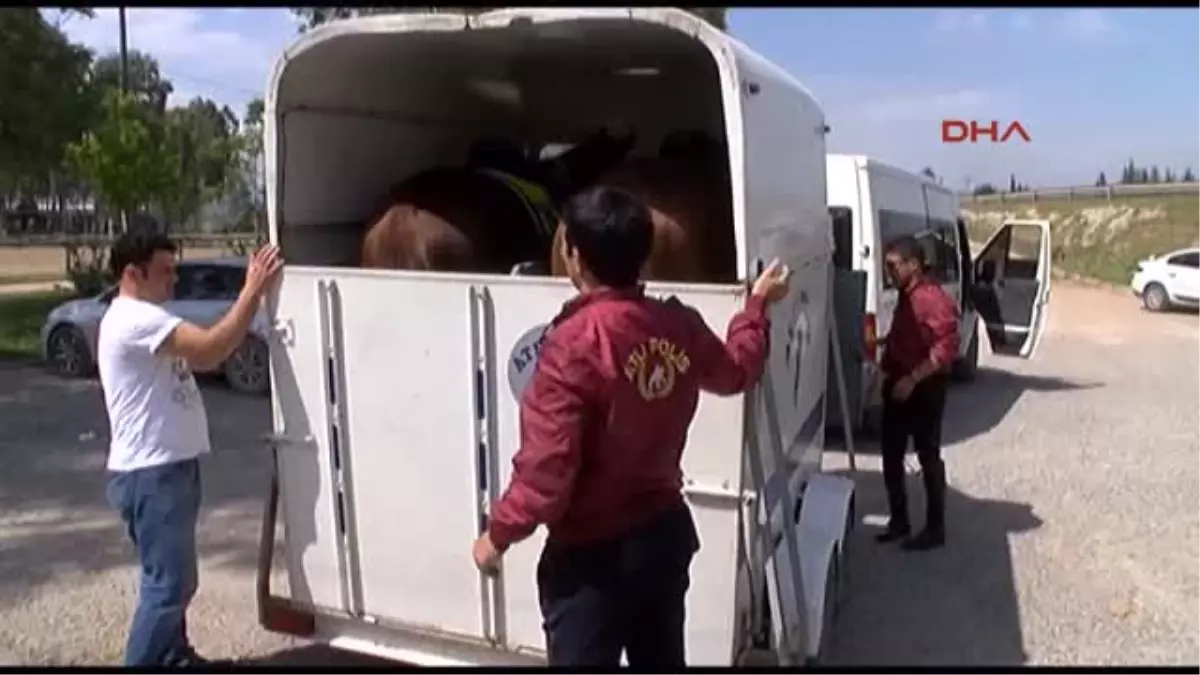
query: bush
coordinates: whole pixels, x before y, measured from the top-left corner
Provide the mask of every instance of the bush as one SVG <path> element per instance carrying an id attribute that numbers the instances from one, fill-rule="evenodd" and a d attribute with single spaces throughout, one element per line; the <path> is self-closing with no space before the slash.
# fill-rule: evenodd
<path id="1" fill-rule="evenodd" d="M 105 245 L 70 245 L 67 250 L 67 275 L 79 296 L 91 296 L 100 293 L 115 282 L 108 268 L 108 258 L 109 250 Z"/>

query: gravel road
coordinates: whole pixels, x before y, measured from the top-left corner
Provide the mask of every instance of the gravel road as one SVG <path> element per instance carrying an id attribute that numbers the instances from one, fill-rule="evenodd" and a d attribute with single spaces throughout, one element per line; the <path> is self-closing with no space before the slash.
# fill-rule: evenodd
<path id="1" fill-rule="evenodd" d="M 1139 311 L 1129 295 L 1057 283 L 1048 334 L 1033 362 L 1016 362 L 984 355 L 979 381 L 953 390 L 946 421 L 950 543 L 944 550 L 912 556 L 868 541 L 885 510 L 877 454 L 870 446 L 859 449 L 859 510 L 867 525 L 859 529 L 852 566 L 853 587 L 842 609 L 830 657 L 837 664 L 1059 665 L 1197 664 L 1198 453 L 1197 324 L 1195 315 L 1151 315 Z M 106 422 L 96 383 L 62 381 L 28 364 L 0 364 L 0 665 L 118 664 L 137 591 L 132 549 L 103 497 Z M 252 595 L 258 524 L 266 477 L 266 451 L 256 439 L 268 427 L 268 402 L 236 395 L 215 381 L 204 388 L 216 448 L 204 465 L 205 507 L 201 522 L 202 583 L 188 623 L 201 653 L 256 663 L 320 665 L 354 662 L 358 659 L 259 630 Z M 911 506 L 921 508 L 921 493 L 914 478 Z M 844 466 L 844 456 L 831 455 L 829 465 Z"/>
<path id="2" fill-rule="evenodd" d="M 846 665 L 1067 665 L 1198 664 L 1198 453 L 1197 320 L 1195 314 L 1155 315 L 1140 311 L 1129 293 L 1080 287 L 1056 281 L 1048 330 L 1033 361 L 983 355 L 979 380 L 952 388 L 943 429 L 948 479 L 948 548 L 923 554 L 908 554 L 869 540 L 885 524 L 886 505 L 877 451 L 865 447 L 859 458 L 859 513 L 873 525 L 858 529 L 850 571 L 854 580 L 839 619 L 831 661 Z M 919 525 L 923 512 L 922 488 L 916 475 L 910 477 L 910 506 Z M 844 457 L 833 456 L 830 465 L 844 465 Z"/>

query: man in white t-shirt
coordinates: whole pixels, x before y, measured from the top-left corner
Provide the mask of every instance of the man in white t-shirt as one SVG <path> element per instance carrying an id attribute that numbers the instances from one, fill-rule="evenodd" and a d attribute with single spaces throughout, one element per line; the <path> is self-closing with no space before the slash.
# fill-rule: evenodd
<path id="1" fill-rule="evenodd" d="M 121 515 L 138 554 L 141 572 L 139 598 L 126 648 L 125 665 L 166 667 L 204 664 L 190 644 L 186 629 L 186 610 L 198 586 L 196 527 L 201 495 L 198 458 L 210 450 L 205 407 L 191 369 L 205 369 L 223 362 L 244 339 L 264 293 L 283 265 L 277 247 L 265 246 L 252 255 L 241 294 L 226 315 L 213 326 L 203 329 L 167 312 L 161 305 L 173 296 L 176 245 L 164 235 L 135 233 L 123 235 L 113 246 L 109 263 L 120 288 L 100 324 L 96 359 L 110 425 L 108 501 Z"/>

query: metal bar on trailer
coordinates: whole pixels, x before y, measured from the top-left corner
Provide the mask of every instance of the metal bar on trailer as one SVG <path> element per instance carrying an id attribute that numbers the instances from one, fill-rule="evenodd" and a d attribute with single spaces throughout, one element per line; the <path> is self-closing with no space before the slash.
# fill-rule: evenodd
<path id="1" fill-rule="evenodd" d="M 851 471 L 857 471 L 856 456 L 849 407 L 844 368 L 841 351 L 841 339 L 837 323 L 834 299 L 836 267 L 831 266 L 827 311 L 831 344 L 829 349 L 833 354 L 838 401 L 841 413 L 843 433 L 849 465 Z"/>
<path id="2" fill-rule="evenodd" d="M 344 382 L 339 377 L 341 366 L 341 356 L 338 352 L 338 341 L 334 334 L 340 312 L 336 312 L 334 305 L 335 300 L 334 281 L 319 281 L 317 285 L 321 338 L 321 350 L 326 418 L 326 438 L 328 446 L 333 514 L 336 530 L 336 542 L 341 610 L 353 616 L 361 615 L 361 609 L 353 589 L 357 586 L 352 579 L 355 574 L 352 555 L 350 551 L 348 511 L 349 507 L 346 491 L 347 482 L 343 464 L 346 453 L 343 442 L 345 422 L 341 418 L 339 401 L 346 395 L 341 389 Z"/>
<path id="3" fill-rule="evenodd" d="M 478 480 L 479 535 L 486 531 L 491 506 L 500 496 L 499 439 L 495 366 L 494 314 L 491 297 L 486 286 L 471 285 L 471 314 L 472 385 L 476 398 L 476 415 L 475 426 Z M 480 573 L 484 610 L 487 615 L 485 622 L 485 636 L 496 645 L 507 645 L 506 605 L 504 591 L 503 561 L 495 575 Z"/>

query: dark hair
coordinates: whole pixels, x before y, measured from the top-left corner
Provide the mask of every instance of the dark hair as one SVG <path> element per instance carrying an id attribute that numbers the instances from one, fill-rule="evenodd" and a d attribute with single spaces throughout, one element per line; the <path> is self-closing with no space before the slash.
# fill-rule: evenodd
<path id="1" fill-rule="evenodd" d="M 926 265 L 925 248 L 912 236 L 903 236 L 889 242 L 885 248 L 885 255 L 888 253 L 896 253 L 903 261 L 916 261 L 922 270 Z"/>
<path id="2" fill-rule="evenodd" d="M 131 265 L 142 266 L 150 262 L 156 252 L 161 251 L 166 251 L 174 254 L 177 250 L 177 245 L 163 233 L 127 232 L 119 237 L 112 246 L 109 261 L 110 269 L 114 277 L 119 280 L 126 266 Z"/>
<path id="3" fill-rule="evenodd" d="M 591 273 L 602 285 L 618 288 L 629 287 L 637 284 L 641 269 L 650 253 L 653 237 L 653 228 L 649 210 L 642 202 L 625 190 L 601 186 L 587 189 L 570 199 L 563 208 L 566 244 L 575 247 Z"/>

